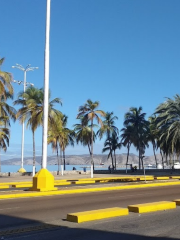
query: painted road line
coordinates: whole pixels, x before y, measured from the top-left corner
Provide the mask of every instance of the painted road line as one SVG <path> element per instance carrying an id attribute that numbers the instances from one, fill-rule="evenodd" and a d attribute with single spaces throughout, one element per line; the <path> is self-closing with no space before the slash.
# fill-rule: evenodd
<path id="1" fill-rule="evenodd" d="M 21 207 L 14 207 L 12 208 L 6 208 L 0 209 L 0 211 L 6 210 L 19 209 Z"/>
<path id="2" fill-rule="evenodd" d="M 119 186 L 108 187 L 104 187 L 98 188 L 100 187 L 95 188 L 73 189 L 64 190 L 60 190 L 45 192 L 32 192 L 8 194 L 0 194 L 0 199 L 22 198 L 31 197 L 37 197 L 58 195 L 73 194 L 79 194 L 91 192 L 111 191 L 119 190 L 134 189 L 139 188 L 158 187 L 178 185 L 180 185 L 180 181 L 175 181 L 177 182 L 171 182 L 157 183 L 139 184 Z"/>
<path id="3" fill-rule="evenodd" d="M 116 208 L 111 208 L 95 210 L 82 212 L 72 213 L 67 214 L 67 221 L 79 223 L 84 222 L 96 220 L 98 220 L 102 219 L 115 217 L 124 216 L 129 214 L 129 212 L 127 208 L 122 208 L 114 207 Z"/>
<path id="4" fill-rule="evenodd" d="M 177 199 L 173 201 L 177 204 L 176 205 L 180 206 L 180 199 Z"/>
<path id="5" fill-rule="evenodd" d="M 144 213 L 158 211 L 173 209 L 177 208 L 176 207 L 176 203 L 175 202 L 165 201 L 160 201 L 162 202 L 157 202 L 141 204 L 133 205 L 129 205 L 128 208 L 130 212 L 140 213 Z"/>

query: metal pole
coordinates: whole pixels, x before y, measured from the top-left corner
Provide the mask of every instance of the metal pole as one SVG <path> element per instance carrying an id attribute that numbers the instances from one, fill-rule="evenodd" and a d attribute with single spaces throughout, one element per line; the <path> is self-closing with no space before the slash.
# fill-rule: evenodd
<path id="1" fill-rule="evenodd" d="M 43 114 L 43 140 L 42 157 L 42 168 L 46 169 L 47 165 L 47 141 L 48 123 L 48 112 L 49 94 L 49 47 L 50 29 L 50 0 L 47 0 L 47 4 L 46 21 L 46 30 L 45 49 L 45 63 L 44 82 L 44 100 L 43 105 L 44 109 Z"/>
<path id="2" fill-rule="evenodd" d="M 22 127 L 22 141 L 21 156 L 21 168 L 23 168 L 24 156 L 24 122 L 23 120 Z M 23 89 L 25 94 L 26 86 L 26 69 L 24 72 L 24 88 Z"/>

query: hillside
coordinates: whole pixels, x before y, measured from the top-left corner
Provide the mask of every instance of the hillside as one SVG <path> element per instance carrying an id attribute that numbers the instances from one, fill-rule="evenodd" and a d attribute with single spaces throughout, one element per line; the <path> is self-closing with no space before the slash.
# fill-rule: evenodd
<path id="1" fill-rule="evenodd" d="M 90 164 L 91 160 L 89 155 L 67 155 L 66 158 L 66 164 L 71 165 L 81 165 Z M 97 165 L 101 164 L 99 163 L 103 163 L 106 165 L 110 164 L 111 162 L 111 158 L 107 159 L 107 155 L 97 154 L 95 154 L 94 157 L 94 163 Z M 3 165 L 21 165 L 21 159 L 19 158 L 12 158 L 14 159 L 4 160 L 0 163 Z M 117 160 L 117 164 L 119 164 L 123 165 L 126 163 L 127 155 L 125 154 L 117 154 L 116 158 Z M 53 165 L 57 164 L 57 157 L 55 156 L 48 156 L 47 162 L 48 160 L 48 165 Z M 148 156 L 144 158 L 144 163 L 147 164 L 155 164 L 154 157 L 155 156 Z M 129 159 L 129 163 L 137 164 L 138 162 L 138 156 L 137 156 L 134 154 L 130 154 Z M 25 158 L 24 159 L 24 165 L 32 165 L 32 157 L 27 157 Z M 36 157 L 36 165 L 41 164 L 41 156 L 37 156 L 39 157 Z M 160 163 L 161 159 L 161 158 L 159 154 L 157 154 L 157 160 L 158 158 Z"/>

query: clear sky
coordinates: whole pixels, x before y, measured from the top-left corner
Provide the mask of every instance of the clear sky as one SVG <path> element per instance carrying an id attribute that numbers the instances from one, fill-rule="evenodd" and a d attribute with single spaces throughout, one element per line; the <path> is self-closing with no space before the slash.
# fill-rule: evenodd
<path id="1" fill-rule="evenodd" d="M 58 108 L 69 117 L 68 128 L 77 122 L 76 117 L 79 106 L 85 103 L 88 98 L 100 101 L 100 109 L 106 111 L 113 111 L 118 118 L 117 127 L 122 128 L 124 114 L 129 108 L 142 106 L 148 117 L 153 113 L 158 104 L 164 101 L 164 97 L 172 97 L 179 92 L 180 70 L 180 16 L 179 12 L 180 6 L 180 0 L 70 0 L 51 0 L 50 59 L 50 87 L 53 97 L 60 97 L 63 102 L 63 107 Z M 23 80 L 23 72 L 17 69 L 12 69 L 11 66 L 17 63 L 25 66 L 29 63 L 33 66 L 39 66 L 38 70 L 27 73 L 27 81 L 34 83 L 36 87 L 43 87 L 44 75 L 44 56 L 45 34 L 46 0 L 1 0 L 0 9 L 1 34 L 0 41 L 0 57 L 6 57 L 2 70 L 12 72 L 15 80 Z M 17 121 L 11 128 L 10 147 L 6 154 L 13 154 L 21 145 L 21 127 Z M 74 154 L 89 153 L 86 148 L 80 146 L 67 149 L 67 154 Z M 26 151 L 31 149 L 32 141 L 32 134 L 28 129 L 25 134 Z M 36 133 L 36 144 L 41 150 L 42 134 L 40 128 Z M 103 141 L 95 143 L 95 153 L 101 153 Z M 23 86 L 14 84 L 15 92 L 15 98 Z M 152 149 L 146 151 L 147 155 L 152 154 Z M 123 148 L 120 152 L 127 152 Z"/>

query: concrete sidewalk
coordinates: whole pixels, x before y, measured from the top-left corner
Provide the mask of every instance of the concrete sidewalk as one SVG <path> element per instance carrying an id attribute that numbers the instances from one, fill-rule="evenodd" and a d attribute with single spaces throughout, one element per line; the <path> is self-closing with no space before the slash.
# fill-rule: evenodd
<path id="1" fill-rule="evenodd" d="M 32 176 L 0 176 L 0 183 L 13 182 L 21 182 L 30 181 L 32 180 Z M 72 175 L 68 174 L 63 176 L 59 175 L 53 177 L 55 177 L 55 180 L 61 180 L 65 179 L 70 180 L 77 180 L 86 178 L 93 179 L 90 176 L 90 174 L 70 174 Z M 142 175 L 138 175 L 122 174 L 94 174 L 94 178 L 102 178 L 119 177 L 136 177 L 141 176 L 142 178 Z"/>

